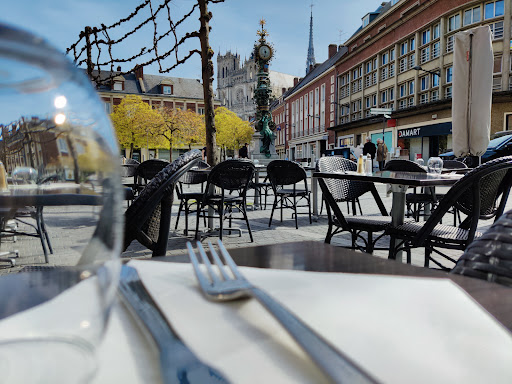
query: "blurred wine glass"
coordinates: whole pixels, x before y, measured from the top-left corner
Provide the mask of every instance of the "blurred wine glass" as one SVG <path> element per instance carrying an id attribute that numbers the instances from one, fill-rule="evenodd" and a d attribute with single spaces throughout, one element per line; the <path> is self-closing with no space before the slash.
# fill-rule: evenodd
<path id="1" fill-rule="evenodd" d="M 441 174 L 441 173 L 443 166 L 443 160 L 439 157 L 430 157 L 428 161 L 427 168 L 428 166 L 428 172 L 432 173 Z"/>
<path id="2" fill-rule="evenodd" d="M 0 23 L 0 159 L 7 173 L 8 189 L 0 195 L 0 223 L 17 222 L 10 229 L 2 225 L 0 252 L 4 268 L 0 269 L 0 381 L 8 383 L 81 383 L 90 381 L 96 370 L 96 349 L 103 336 L 115 294 L 120 266 L 119 258 L 122 233 L 122 195 L 119 166 L 119 151 L 113 130 L 103 105 L 85 74 L 63 55 L 40 38 L 21 30 Z M 15 251 L 19 254 L 14 267 L 8 260 Z M 43 249 L 46 245 L 48 249 L 46 261 Z"/>

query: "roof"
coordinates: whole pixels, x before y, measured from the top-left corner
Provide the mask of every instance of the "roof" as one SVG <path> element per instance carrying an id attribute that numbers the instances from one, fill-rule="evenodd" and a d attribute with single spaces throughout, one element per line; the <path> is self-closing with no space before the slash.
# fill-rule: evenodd
<path id="1" fill-rule="evenodd" d="M 378 17 L 388 11 L 391 7 L 391 1 L 387 2 L 383 2 L 374 12 L 370 12 L 365 15 L 365 16 L 369 14 L 370 16 L 370 21 L 369 25 L 363 28 L 362 23 L 361 25 L 350 37 L 345 43 L 351 40 L 361 32 L 364 28 L 368 28 Z"/>
<path id="2" fill-rule="evenodd" d="M 124 91 L 115 91 L 111 89 L 110 85 L 101 85 L 97 86 L 97 91 L 125 93 L 143 95 L 152 95 L 198 99 L 202 99 L 204 98 L 202 81 L 196 79 L 191 79 L 167 76 L 144 74 L 143 77 L 144 93 L 139 82 L 136 78 L 135 73 L 123 74 L 124 82 Z M 173 84 L 173 95 L 163 95 L 160 88 L 161 83 L 166 85 Z M 111 71 L 101 71 L 101 79 L 107 79 L 110 75 Z M 93 74 L 97 73 L 95 70 Z M 115 74 L 119 72 L 114 72 Z"/>

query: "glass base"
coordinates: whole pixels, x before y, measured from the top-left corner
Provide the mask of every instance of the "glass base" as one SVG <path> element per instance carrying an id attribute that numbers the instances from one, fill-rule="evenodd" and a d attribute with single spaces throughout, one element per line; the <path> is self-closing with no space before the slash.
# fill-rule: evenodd
<path id="1" fill-rule="evenodd" d="M 0 370 L 2 383 L 22 383 L 26 384 L 45 383 L 50 383 L 54 384 L 63 383 L 69 384 L 74 383 L 87 383 L 91 381 L 97 369 L 94 348 L 89 344 L 80 340 L 72 339 L 21 339 L 0 342 Z"/>

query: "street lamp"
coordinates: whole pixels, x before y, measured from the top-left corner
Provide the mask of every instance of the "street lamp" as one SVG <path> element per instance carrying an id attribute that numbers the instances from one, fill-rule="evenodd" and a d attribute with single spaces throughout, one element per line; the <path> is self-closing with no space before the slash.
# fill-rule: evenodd
<path id="1" fill-rule="evenodd" d="M 411 69 L 413 69 L 417 71 L 421 71 L 426 72 L 431 74 L 436 75 L 439 77 L 441 76 L 441 74 L 440 70 L 433 70 L 435 71 L 424 69 L 420 66 L 416 66 Z"/>

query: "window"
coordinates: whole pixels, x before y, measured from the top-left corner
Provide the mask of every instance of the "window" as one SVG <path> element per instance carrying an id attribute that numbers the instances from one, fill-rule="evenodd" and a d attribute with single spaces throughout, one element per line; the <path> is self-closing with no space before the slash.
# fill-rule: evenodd
<path id="1" fill-rule="evenodd" d="M 205 108 L 199 107 L 197 109 L 197 113 L 201 115 L 204 115 L 205 113 Z"/>
<path id="2" fill-rule="evenodd" d="M 410 52 L 414 51 L 415 49 L 415 38 L 411 38 L 410 41 Z"/>
<path id="3" fill-rule="evenodd" d="M 456 30 L 460 28 L 460 16 L 461 15 L 457 14 L 452 16 L 448 19 L 448 31 L 450 32 Z"/>
<path id="4" fill-rule="evenodd" d="M 503 0 L 499 0 L 494 2 L 486 3 L 484 7 L 484 19 L 490 19 L 496 17 L 505 15 L 504 14 L 504 2 Z"/>
<path id="5" fill-rule="evenodd" d="M 452 35 L 447 38 L 446 51 L 448 53 L 452 52 L 454 48 L 454 36 Z"/>
<path id="6" fill-rule="evenodd" d="M 415 87 L 414 80 L 410 81 L 408 83 L 409 92 L 409 95 L 413 95 L 415 91 Z"/>
<path id="7" fill-rule="evenodd" d="M 384 91 L 382 92 L 381 93 L 381 103 L 386 103 L 387 101 L 387 93 L 388 92 Z"/>
<path id="8" fill-rule="evenodd" d="M 122 91 L 123 89 L 123 82 L 116 81 L 118 82 L 114 82 L 113 86 L 113 90 L 118 91 Z"/>
<path id="9" fill-rule="evenodd" d="M 438 87 L 439 85 L 439 76 L 435 74 L 430 75 L 432 76 L 432 87 Z"/>
<path id="10" fill-rule="evenodd" d="M 402 56 L 408 53 L 408 42 L 407 41 L 403 42 L 400 46 L 400 55 Z"/>
<path id="11" fill-rule="evenodd" d="M 432 40 L 435 40 L 439 38 L 440 36 L 440 24 L 437 24 L 433 26 L 432 31 Z"/>
<path id="12" fill-rule="evenodd" d="M 107 114 L 111 114 L 112 112 L 112 107 L 110 103 L 108 102 L 104 102 L 104 105 L 105 111 Z"/>
<path id="13" fill-rule="evenodd" d="M 446 83 L 450 83 L 452 82 L 453 74 L 453 66 L 452 68 L 451 66 L 446 68 Z"/>
<path id="14" fill-rule="evenodd" d="M 362 20 L 362 24 L 363 28 L 367 26 L 369 24 L 369 20 L 370 16 L 369 14 L 365 16 Z"/>
<path id="15" fill-rule="evenodd" d="M 422 64 L 428 61 L 430 61 L 430 46 L 427 46 L 421 50 L 421 62 Z"/>
<path id="16" fill-rule="evenodd" d="M 422 45 L 426 44 L 430 42 L 430 29 L 428 29 L 422 32 Z"/>
<path id="17" fill-rule="evenodd" d="M 503 21 L 498 21 L 500 22 L 497 22 L 489 24 L 492 34 L 492 38 L 495 39 L 493 40 L 503 38 Z"/>
<path id="18" fill-rule="evenodd" d="M 425 76 L 420 79 L 421 91 L 427 90 L 429 87 L 429 77 L 427 76 Z"/>
<path id="19" fill-rule="evenodd" d="M 406 84 L 401 84 L 399 87 L 399 97 L 405 97 L 407 95 L 406 92 L 407 88 Z"/>
<path id="20" fill-rule="evenodd" d="M 163 85 L 162 88 L 162 93 L 165 94 L 171 95 L 172 93 L 172 86 L 170 85 Z"/>
<path id="21" fill-rule="evenodd" d="M 481 18 L 480 9 L 480 7 L 474 7 L 476 8 L 469 9 L 464 11 L 463 25 L 465 26 L 468 25 L 479 22 Z"/>
<path id="22" fill-rule="evenodd" d="M 381 65 L 386 65 L 388 63 L 389 59 L 389 55 L 386 51 L 386 53 L 383 53 L 381 57 Z"/>
<path id="23" fill-rule="evenodd" d="M 493 73 L 495 74 L 503 72 L 502 71 L 502 54 L 494 56 L 494 58 Z"/>

